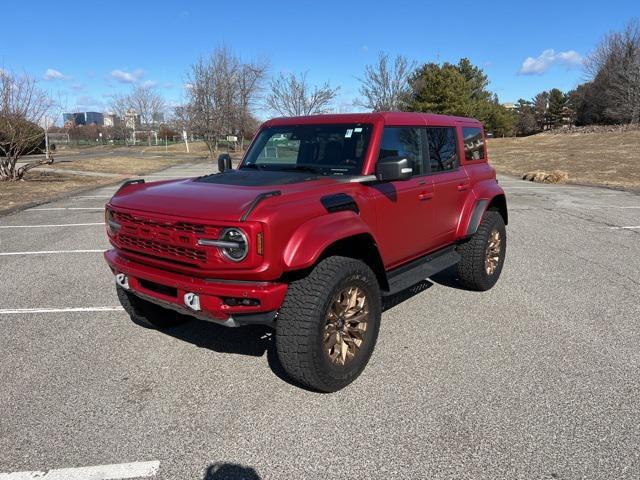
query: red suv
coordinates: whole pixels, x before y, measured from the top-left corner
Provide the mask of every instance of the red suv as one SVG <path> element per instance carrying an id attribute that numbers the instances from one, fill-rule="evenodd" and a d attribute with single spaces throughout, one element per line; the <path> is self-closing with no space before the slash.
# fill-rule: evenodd
<path id="1" fill-rule="evenodd" d="M 372 354 L 379 331 L 382 299 L 454 265 L 460 283 L 467 288 L 486 291 L 496 283 L 505 260 L 507 211 L 506 198 L 487 159 L 483 126 L 474 119 L 415 113 L 376 113 L 331 115 L 272 119 L 261 126 L 238 168 L 233 170 L 227 154 L 219 158 L 219 173 L 194 178 L 147 183 L 142 180 L 127 181 L 106 206 L 106 228 L 113 248 L 104 255 L 115 276 L 120 300 L 135 321 L 154 327 L 170 327 L 193 317 L 231 327 L 253 324 L 273 325 L 279 359 L 292 379 L 319 391 L 335 391 L 349 384 L 361 373 Z"/>

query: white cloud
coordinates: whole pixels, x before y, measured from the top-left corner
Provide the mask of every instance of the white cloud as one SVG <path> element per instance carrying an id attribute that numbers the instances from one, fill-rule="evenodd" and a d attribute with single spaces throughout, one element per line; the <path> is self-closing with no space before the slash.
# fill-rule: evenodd
<path id="1" fill-rule="evenodd" d="M 53 80 L 68 80 L 72 78 L 70 77 L 65 75 L 56 69 L 48 68 L 45 73 L 43 77 L 46 81 Z"/>
<path id="2" fill-rule="evenodd" d="M 527 75 L 540 75 L 544 73 L 555 64 L 560 64 L 564 65 L 568 68 L 570 68 L 582 65 L 583 61 L 583 57 L 577 52 L 573 50 L 569 50 L 564 52 L 557 52 L 553 49 L 546 49 L 537 58 L 529 57 L 525 59 L 519 71 L 520 74 Z"/>
<path id="3" fill-rule="evenodd" d="M 137 83 L 144 75 L 144 70 L 138 69 L 133 72 L 129 72 L 122 70 L 116 69 L 111 72 L 111 76 L 117 80 L 123 83 Z"/>
<path id="4" fill-rule="evenodd" d="M 159 83 L 156 81 L 150 80 L 146 80 L 140 85 L 144 88 L 154 88 Z"/>

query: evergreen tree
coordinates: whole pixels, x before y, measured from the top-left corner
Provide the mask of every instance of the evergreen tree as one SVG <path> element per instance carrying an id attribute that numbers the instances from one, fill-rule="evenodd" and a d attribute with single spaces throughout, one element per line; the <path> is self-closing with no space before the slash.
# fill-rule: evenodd
<path id="1" fill-rule="evenodd" d="M 565 94 L 561 90 L 554 88 L 549 92 L 548 103 L 548 111 L 549 121 L 552 126 L 557 127 L 562 125 L 565 111 L 565 107 L 567 102 Z"/>
<path id="2" fill-rule="evenodd" d="M 411 92 L 408 103 L 408 111 L 428 112 L 469 117 L 474 117 L 484 123 L 487 131 L 492 132 L 497 136 L 511 135 L 515 121 L 514 115 L 498 103 L 497 97 L 488 90 L 488 78 L 481 69 L 475 66 L 467 59 L 463 58 L 456 65 L 449 63 L 440 64 L 428 63 L 418 68 L 409 81 Z"/>

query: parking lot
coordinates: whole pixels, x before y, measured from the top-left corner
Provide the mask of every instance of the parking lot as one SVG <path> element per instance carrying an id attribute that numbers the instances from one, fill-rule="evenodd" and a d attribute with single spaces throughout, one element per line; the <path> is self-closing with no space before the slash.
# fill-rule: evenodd
<path id="1" fill-rule="evenodd" d="M 48 478 L 162 478 L 170 479 L 263 478 L 415 478 L 629 479 L 640 478 L 640 195 L 591 187 L 534 184 L 507 177 L 500 179 L 507 193 L 510 211 L 508 256 L 500 282 L 485 294 L 460 290 L 448 272 L 422 283 L 388 302 L 377 348 L 368 367 L 354 384 L 335 394 L 315 394 L 288 383 L 278 363 L 270 330 L 259 328 L 228 329 L 197 321 L 162 332 L 143 328 L 131 322 L 118 303 L 111 274 L 101 255 L 108 246 L 103 226 L 103 206 L 117 187 L 106 187 L 0 218 L 0 479 L 33 478 L 50 470 Z M 211 167 L 202 164 L 177 166 L 146 178 L 150 180 L 210 173 Z M 102 468 L 113 476 L 86 476 Z"/>

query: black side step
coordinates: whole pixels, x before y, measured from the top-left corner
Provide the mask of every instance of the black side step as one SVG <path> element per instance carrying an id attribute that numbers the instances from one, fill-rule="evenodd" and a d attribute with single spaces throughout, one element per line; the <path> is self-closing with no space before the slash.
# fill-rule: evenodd
<path id="1" fill-rule="evenodd" d="M 389 285 L 389 291 L 384 291 L 383 296 L 392 295 L 405 289 L 425 279 L 458 263 L 461 258 L 454 245 L 445 248 L 419 258 L 392 270 L 387 273 Z"/>

